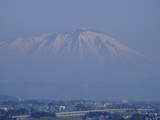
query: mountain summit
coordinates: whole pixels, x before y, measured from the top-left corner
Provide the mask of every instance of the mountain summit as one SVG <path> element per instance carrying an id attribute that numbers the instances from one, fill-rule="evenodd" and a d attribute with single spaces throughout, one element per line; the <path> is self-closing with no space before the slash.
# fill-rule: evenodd
<path id="1" fill-rule="evenodd" d="M 133 49 L 130 48 L 122 44 L 110 37 L 104 33 L 95 31 L 96 30 L 89 29 L 84 27 L 71 32 L 52 34 L 44 34 L 38 37 L 30 38 L 19 38 L 5 45 L 7 48 L 25 52 L 26 53 L 41 53 L 49 55 L 58 56 L 70 55 L 83 56 L 89 56 L 87 55 L 96 56 L 117 56 L 136 55 L 141 55 Z"/>

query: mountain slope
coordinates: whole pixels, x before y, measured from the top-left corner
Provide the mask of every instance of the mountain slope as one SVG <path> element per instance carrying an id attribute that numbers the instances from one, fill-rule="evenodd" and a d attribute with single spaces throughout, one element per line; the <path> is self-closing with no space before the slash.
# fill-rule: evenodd
<path id="1" fill-rule="evenodd" d="M 96 56 L 119 56 L 136 55 L 140 56 L 142 54 L 140 54 L 133 49 L 130 48 L 122 44 L 105 34 L 100 32 L 96 32 L 93 30 L 88 29 L 84 28 L 82 28 L 72 32 L 61 33 L 55 34 L 45 34 L 41 36 L 33 38 L 20 38 L 13 41 L 5 45 L 5 47 L 14 50 L 21 51 L 27 53 L 39 53 L 56 56 L 66 55 L 85 56 L 89 56 L 87 55 Z"/>

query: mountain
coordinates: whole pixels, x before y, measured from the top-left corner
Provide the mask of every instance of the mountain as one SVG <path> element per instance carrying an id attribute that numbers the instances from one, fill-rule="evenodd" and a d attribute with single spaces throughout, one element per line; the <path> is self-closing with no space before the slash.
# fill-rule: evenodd
<path id="1" fill-rule="evenodd" d="M 122 56 L 122 57 L 130 55 L 141 56 L 141 54 L 136 51 L 135 50 L 128 47 L 115 40 L 104 33 L 102 32 L 98 32 L 94 30 L 86 28 L 81 28 L 71 32 L 52 34 L 44 34 L 40 36 L 32 38 L 19 38 L 13 41 L 3 45 L 2 46 L 9 49 L 14 50 L 20 51 L 26 53 L 30 53 L 34 54 L 34 53 L 50 55 L 57 56 L 71 55 L 74 56 L 94 56 L 99 57 L 118 56 Z"/>
<path id="2" fill-rule="evenodd" d="M 79 99 L 83 98 L 88 99 L 105 99 L 109 96 L 110 97 L 130 97 L 131 94 L 132 97 L 139 96 L 143 95 L 144 90 L 146 94 L 149 93 L 150 82 L 146 82 L 145 80 L 156 73 L 152 71 L 154 67 L 149 64 L 143 59 L 142 55 L 135 50 L 128 47 L 110 37 L 104 33 L 94 30 L 86 28 L 82 28 L 71 32 L 51 34 L 45 34 L 38 37 L 30 38 L 20 38 L 9 42 L 1 43 L 0 45 L 3 50 L 3 53 L 0 49 L 1 60 L 0 58 L 0 93 L 10 95 L 22 96 L 27 98 L 31 96 L 33 97 L 42 98 L 44 97 L 60 99 L 72 99 L 70 98 Z M 154 93 L 156 90 L 154 88 Z"/>

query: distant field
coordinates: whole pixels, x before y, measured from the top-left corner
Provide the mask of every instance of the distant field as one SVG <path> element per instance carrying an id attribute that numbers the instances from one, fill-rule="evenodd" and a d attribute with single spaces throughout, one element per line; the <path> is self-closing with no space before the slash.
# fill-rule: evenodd
<path id="1" fill-rule="evenodd" d="M 75 117 L 59 117 L 57 118 L 44 118 L 32 119 L 30 120 L 83 120 L 81 118 Z"/>

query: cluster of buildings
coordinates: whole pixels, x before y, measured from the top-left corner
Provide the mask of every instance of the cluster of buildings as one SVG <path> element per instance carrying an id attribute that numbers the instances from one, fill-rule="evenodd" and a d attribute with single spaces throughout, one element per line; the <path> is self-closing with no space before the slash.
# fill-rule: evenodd
<path id="1" fill-rule="evenodd" d="M 145 116 L 145 120 L 160 120 L 160 102 L 149 102 L 125 101 L 101 101 L 81 100 L 24 100 L 19 99 L 15 100 L 0 101 L 0 120 L 18 120 L 23 118 L 36 117 L 42 117 L 46 116 L 53 117 L 65 117 L 79 116 L 83 117 L 90 113 L 94 114 L 101 113 L 117 114 L 123 118 L 125 120 L 127 120 L 131 118 L 134 114 L 138 114 L 144 116 Z M 108 117 L 100 114 L 99 118 L 107 120 Z M 89 119 L 88 115 L 85 119 Z"/>

